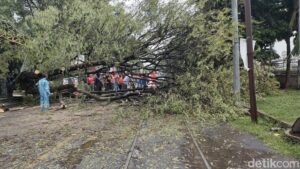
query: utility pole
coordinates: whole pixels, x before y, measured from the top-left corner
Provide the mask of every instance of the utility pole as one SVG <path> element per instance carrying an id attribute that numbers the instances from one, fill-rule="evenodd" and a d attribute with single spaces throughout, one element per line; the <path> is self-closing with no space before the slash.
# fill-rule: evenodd
<path id="1" fill-rule="evenodd" d="M 298 38 L 299 44 L 298 55 L 300 55 L 300 0 L 298 0 Z"/>
<path id="2" fill-rule="evenodd" d="M 239 37 L 238 18 L 238 0 L 232 0 L 232 17 L 234 28 L 234 32 L 233 51 L 233 68 L 234 66 L 233 73 L 233 86 L 235 98 L 235 104 L 238 105 L 240 104 L 240 74 L 239 59 L 240 55 L 239 48 Z"/>
<path id="3" fill-rule="evenodd" d="M 255 89 L 254 74 L 253 55 L 253 44 L 252 31 L 252 27 L 251 4 L 251 0 L 245 0 L 245 14 L 246 26 L 247 44 L 247 50 L 248 62 L 249 72 L 248 70 L 249 86 L 250 104 L 250 108 L 251 118 L 253 122 L 257 122 L 257 109 L 256 102 Z"/>
<path id="4" fill-rule="evenodd" d="M 300 0 L 298 0 L 298 58 L 300 55 Z M 298 59 L 298 63 L 297 76 L 297 87 L 299 90 L 300 86 L 300 76 L 299 78 L 300 72 L 300 59 Z"/>

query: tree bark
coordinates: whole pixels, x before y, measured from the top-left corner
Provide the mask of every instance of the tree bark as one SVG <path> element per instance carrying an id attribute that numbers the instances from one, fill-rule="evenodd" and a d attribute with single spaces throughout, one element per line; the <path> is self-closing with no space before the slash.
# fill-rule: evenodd
<path id="1" fill-rule="evenodd" d="M 127 93 L 123 95 L 112 97 L 106 98 L 100 97 L 96 95 L 84 90 L 78 89 L 77 91 L 80 93 L 84 94 L 92 98 L 93 98 L 98 101 L 113 101 L 121 99 L 127 98 L 131 96 L 139 96 L 140 94 L 140 92 L 128 93 Z"/>
<path id="2" fill-rule="evenodd" d="M 290 73 L 291 61 L 291 49 L 290 38 L 286 38 L 288 39 L 285 39 L 287 46 L 287 50 L 286 65 L 286 69 L 285 80 L 284 84 L 283 89 L 286 89 L 288 86 Z"/>

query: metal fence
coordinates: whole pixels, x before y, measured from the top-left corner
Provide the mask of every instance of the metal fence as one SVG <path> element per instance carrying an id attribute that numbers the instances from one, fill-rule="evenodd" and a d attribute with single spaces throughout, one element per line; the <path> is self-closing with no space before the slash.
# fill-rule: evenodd
<path id="1" fill-rule="evenodd" d="M 285 71 L 286 69 L 287 60 L 285 59 L 279 59 L 272 61 L 272 63 L 273 67 L 274 65 L 275 71 Z M 299 58 L 292 58 L 291 61 L 291 69 L 289 70 L 297 72 L 298 68 L 298 62 Z"/>
<path id="2" fill-rule="evenodd" d="M 300 89 L 300 58 L 292 58 L 291 60 L 291 64 L 288 83 L 287 86 L 289 88 L 295 88 Z M 285 59 L 280 59 L 272 61 L 272 65 L 274 68 L 274 73 L 279 81 L 281 86 L 283 86 L 285 85 L 286 73 L 286 68 L 287 60 Z"/>

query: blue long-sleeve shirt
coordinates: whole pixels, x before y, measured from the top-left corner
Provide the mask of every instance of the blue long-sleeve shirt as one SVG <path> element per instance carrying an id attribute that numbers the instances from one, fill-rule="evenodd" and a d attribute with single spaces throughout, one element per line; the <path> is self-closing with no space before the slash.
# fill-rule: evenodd
<path id="1" fill-rule="evenodd" d="M 47 78 L 43 78 L 38 81 L 38 85 L 39 93 L 42 95 L 47 95 L 49 96 L 50 95 L 50 91 L 49 82 L 45 79 Z"/>

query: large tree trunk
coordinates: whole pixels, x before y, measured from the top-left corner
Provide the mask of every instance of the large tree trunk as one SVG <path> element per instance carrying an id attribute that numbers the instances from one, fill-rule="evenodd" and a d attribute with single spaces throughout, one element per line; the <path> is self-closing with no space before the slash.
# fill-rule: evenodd
<path id="1" fill-rule="evenodd" d="M 290 71 L 291 61 L 291 49 L 290 38 L 286 38 L 288 39 L 285 39 L 287 46 L 287 57 L 286 61 L 287 59 L 286 65 L 286 69 L 285 82 L 283 87 L 285 90 L 288 86 L 289 80 Z"/>
<path id="2" fill-rule="evenodd" d="M 138 96 L 142 93 L 139 92 L 129 93 L 127 93 L 123 95 L 113 97 L 109 97 L 105 98 L 106 97 L 100 97 L 96 95 L 84 90 L 78 89 L 77 91 L 80 93 L 84 94 L 92 98 L 93 98 L 98 101 L 113 101 L 121 99 L 127 98 L 131 96 Z"/>

